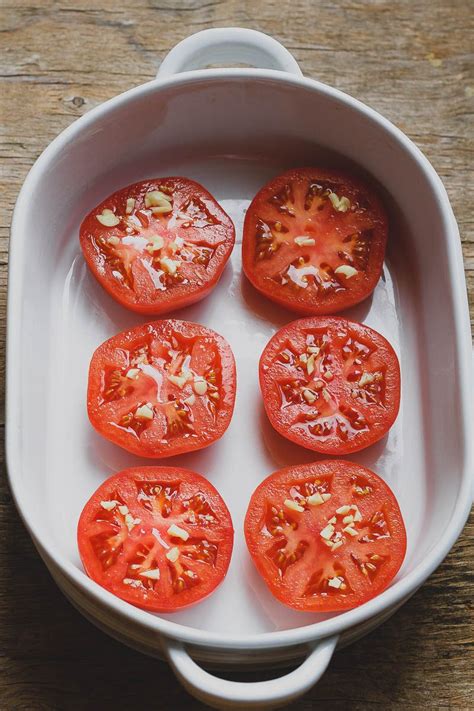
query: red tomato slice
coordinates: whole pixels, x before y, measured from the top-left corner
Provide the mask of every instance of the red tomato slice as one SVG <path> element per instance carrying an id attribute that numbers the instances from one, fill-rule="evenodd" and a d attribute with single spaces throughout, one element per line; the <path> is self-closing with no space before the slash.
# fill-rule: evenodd
<path id="1" fill-rule="evenodd" d="M 225 577 L 231 558 L 233 543 L 232 517 L 218 491 L 202 476 L 186 469 L 171 467 L 137 467 L 124 470 L 106 480 L 96 491 L 83 509 L 78 526 L 78 543 L 80 555 L 87 574 L 100 585 L 131 604 L 151 611 L 170 612 L 192 605 L 211 594 Z"/>
<path id="2" fill-rule="evenodd" d="M 338 317 L 313 317 L 295 321 L 279 330 L 265 347 L 260 360 L 260 384 L 266 411 L 272 425 L 283 436 L 309 449 L 328 454 L 344 454 L 362 449 L 379 440 L 390 429 L 398 414 L 400 398 L 400 370 L 397 356 L 392 347 L 382 335 L 367 326 Z"/>
<path id="3" fill-rule="evenodd" d="M 406 533 L 401 513 L 394 494 L 380 477 L 364 467 L 348 461 L 330 460 L 285 468 L 276 472 L 264 480 L 252 495 L 245 519 L 245 533 L 248 549 L 259 572 L 274 596 L 284 604 L 300 610 L 322 612 L 346 610 L 358 606 L 382 592 L 389 584 L 401 566 L 406 552 Z"/>
<path id="4" fill-rule="evenodd" d="M 138 456 L 158 458 L 200 449 L 211 444 L 223 435 L 231 420 L 235 399 L 236 375 L 234 358 L 230 347 L 223 337 L 212 330 L 198 324 L 175 320 L 165 320 L 143 325 L 120 333 L 104 342 L 94 353 L 90 365 L 88 391 L 88 412 L 91 423 L 101 435 Z"/>
<path id="5" fill-rule="evenodd" d="M 108 197 L 89 213 L 80 227 L 80 242 L 86 261 L 93 274 L 112 297 L 124 306 L 140 313 L 156 315 L 183 307 L 204 298 L 215 286 L 233 249 L 235 234 L 233 222 L 207 190 L 194 181 L 178 176 L 143 181 L 126 187 Z"/>
<path id="6" fill-rule="evenodd" d="M 329 314 L 345 309 L 363 300 L 374 290 L 382 271 L 387 235 L 387 218 L 383 207 L 373 189 L 359 180 L 339 172 L 316 168 L 293 169 L 277 177 L 263 187 L 253 200 L 246 214 L 243 238 L 243 267 L 246 275 L 255 288 L 269 298 L 286 307 L 304 314 Z"/>

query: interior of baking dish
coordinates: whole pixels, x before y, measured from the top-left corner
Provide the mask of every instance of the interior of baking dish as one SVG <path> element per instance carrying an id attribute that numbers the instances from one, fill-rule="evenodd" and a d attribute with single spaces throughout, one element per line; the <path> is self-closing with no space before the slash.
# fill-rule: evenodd
<path id="1" fill-rule="evenodd" d="M 273 599 L 252 567 L 243 539 L 242 522 L 250 494 L 264 477 L 281 466 L 315 460 L 319 456 L 281 439 L 268 424 L 259 395 L 257 364 L 262 349 L 276 329 L 297 317 L 259 296 L 241 274 L 240 244 L 243 216 L 250 199 L 265 181 L 288 167 L 319 164 L 345 166 L 369 173 L 380 185 L 392 221 L 385 270 L 373 296 L 344 315 L 372 326 L 389 339 L 400 357 L 402 374 L 402 407 L 396 424 L 382 441 L 350 458 L 378 472 L 396 493 L 406 524 L 409 542 L 406 560 L 394 583 L 421 563 L 447 527 L 458 495 L 464 459 L 461 412 L 457 406 L 462 386 L 458 376 L 455 326 L 456 314 L 447 265 L 449 243 L 438 205 L 416 162 L 382 131 L 375 121 L 368 132 L 363 124 L 371 121 L 348 108 L 340 113 L 337 98 L 277 80 L 265 81 L 256 75 L 251 79 L 197 79 L 157 91 L 151 86 L 131 104 L 118 102 L 99 119 L 85 122 L 53 159 L 47 178 L 33 184 L 32 200 L 22 203 L 25 230 L 14 257 L 21 262 L 22 293 L 17 295 L 18 362 L 8 364 L 15 370 L 18 419 L 19 466 L 11 473 L 22 492 L 22 512 L 26 519 L 52 542 L 57 553 L 82 571 L 76 544 L 76 521 L 85 502 L 106 476 L 125 467 L 148 463 L 103 440 L 89 425 L 85 406 L 88 363 L 96 346 L 120 330 L 147 321 L 115 303 L 94 280 L 85 265 L 79 248 L 78 229 L 83 216 L 110 192 L 136 180 L 157 176 L 184 175 L 200 182 L 213 193 L 236 223 L 237 245 L 219 284 L 207 300 L 172 315 L 214 328 L 229 341 L 237 359 L 238 389 L 234 419 L 222 440 L 205 450 L 173 458 L 172 462 L 202 473 L 219 489 L 233 516 L 236 539 L 229 575 L 215 594 L 194 608 L 167 616 L 177 623 L 222 634 L 246 635 L 300 627 L 329 617 L 290 610 Z"/>

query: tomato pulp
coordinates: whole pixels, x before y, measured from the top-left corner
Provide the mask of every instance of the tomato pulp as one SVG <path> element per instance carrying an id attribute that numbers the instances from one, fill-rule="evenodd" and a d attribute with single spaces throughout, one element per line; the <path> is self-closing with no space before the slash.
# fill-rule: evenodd
<path id="1" fill-rule="evenodd" d="M 319 612 L 340 611 L 358 606 L 382 592 L 390 583 L 400 568 L 406 552 L 406 533 L 401 513 L 394 494 L 383 480 L 373 472 L 355 463 L 338 460 L 328 460 L 310 464 L 288 467 L 274 473 L 262 482 L 251 497 L 245 520 L 245 535 L 248 548 L 257 569 L 274 596 L 284 604 L 300 610 Z"/>
<path id="2" fill-rule="evenodd" d="M 374 190 L 360 180 L 337 171 L 313 168 L 291 170 L 275 178 L 262 188 L 252 201 L 245 218 L 243 240 L 243 267 L 246 275 L 255 288 L 269 298 L 288 308 L 304 314 L 329 314 L 345 309 L 363 300 L 374 290 L 382 271 L 388 229 L 385 211 Z"/>
<path id="3" fill-rule="evenodd" d="M 192 605 L 211 594 L 224 578 L 230 562 L 233 544 L 233 530 L 230 514 L 218 491 L 202 476 L 186 469 L 171 467 L 137 467 L 124 470 L 106 480 L 96 491 L 83 509 L 78 526 L 78 543 L 80 555 L 87 574 L 100 585 L 129 603 L 151 611 L 170 612 Z"/>
<path id="4" fill-rule="evenodd" d="M 138 456 L 158 458 L 200 449 L 211 444 L 222 436 L 230 423 L 234 406 L 236 386 L 236 375 L 234 358 L 230 347 L 223 337 L 210 329 L 195 323 L 175 320 L 165 320 L 147 324 L 119 333 L 98 347 L 91 359 L 87 399 L 89 419 L 99 434 Z"/>
<path id="5" fill-rule="evenodd" d="M 312 317 L 295 321 L 282 328 L 273 336 L 262 353 L 259 370 L 261 389 L 265 408 L 271 424 L 283 436 L 309 449 L 328 454 L 345 454 L 363 449 L 382 438 L 392 425 L 398 413 L 400 400 L 400 370 L 397 356 L 392 347 L 382 335 L 367 326 L 339 317 Z"/>
<path id="6" fill-rule="evenodd" d="M 110 295 L 124 306 L 143 314 L 158 315 L 171 310 L 178 309 L 202 299 L 214 288 L 232 251 L 235 239 L 235 231 L 232 221 L 209 192 L 196 182 L 182 177 L 168 177 L 143 181 L 126 187 L 109 196 L 88 214 L 80 227 L 80 243 L 87 263 L 93 274 Z"/>

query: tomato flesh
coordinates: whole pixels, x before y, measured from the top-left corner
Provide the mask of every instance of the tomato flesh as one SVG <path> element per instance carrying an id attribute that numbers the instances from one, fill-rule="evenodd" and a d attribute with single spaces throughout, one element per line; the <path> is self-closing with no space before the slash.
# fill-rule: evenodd
<path id="1" fill-rule="evenodd" d="M 390 429 L 398 414 L 400 399 L 400 368 L 395 351 L 383 336 L 367 326 L 338 317 L 311 317 L 293 322 L 279 330 L 265 347 L 260 360 L 260 384 L 266 412 L 274 428 L 285 437 L 309 449 L 328 454 L 344 454 L 362 449 L 379 440 Z"/>
<path id="2" fill-rule="evenodd" d="M 80 555 L 87 574 L 100 585 L 131 604 L 153 611 L 171 612 L 193 604 L 208 596 L 221 583 L 229 566 L 233 544 L 233 531 L 230 513 L 216 489 L 201 476 L 189 470 L 172 467 L 137 467 L 122 471 L 106 480 L 85 505 L 78 524 L 78 543 Z"/>
<path id="3" fill-rule="evenodd" d="M 89 267 L 102 286 L 121 304 L 137 312 L 156 315 L 191 304 L 206 296 L 216 284 L 232 251 L 235 239 L 235 231 L 232 221 L 211 195 L 198 183 L 182 177 L 168 177 L 144 181 L 126 187 L 109 196 L 88 214 L 80 228 L 81 247 Z"/>
<path id="4" fill-rule="evenodd" d="M 374 289 L 381 275 L 387 236 L 387 218 L 383 207 L 374 190 L 359 180 L 339 172 L 313 168 L 291 170 L 275 178 L 262 188 L 253 200 L 246 214 L 243 241 L 243 267 L 246 275 L 253 285 L 267 297 L 289 308 L 304 314 L 328 314 L 342 310 L 365 299 Z"/>
<path id="5" fill-rule="evenodd" d="M 382 592 L 390 583 L 400 568 L 406 552 L 406 533 L 401 513 L 394 494 L 383 480 L 373 472 L 355 463 L 339 460 L 330 460 L 309 464 L 289 467 L 276 472 L 263 481 L 251 497 L 245 520 L 245 533 L 248 549 L 259 572 L 274 596 L 284 604 L 300 610 L 322 612 L 346 610 L 358 606 Z"/>
<path id="6" fill-rule="evenodd" d="M 105 342 L 95 352 L 90 363 L 88 393 L 88 412 L 91 423 L 100 434 L 127 450 L 140 456 L 159 458 L 199 449 L 209 445 L 222 436 L 231 421 L 235 398 L 236 379 L 234 358 L 230 347 L 223 337 L 212 330 L 198 324 L 175 320 L 163 320 L 141 326 L 120 333 Z"/>

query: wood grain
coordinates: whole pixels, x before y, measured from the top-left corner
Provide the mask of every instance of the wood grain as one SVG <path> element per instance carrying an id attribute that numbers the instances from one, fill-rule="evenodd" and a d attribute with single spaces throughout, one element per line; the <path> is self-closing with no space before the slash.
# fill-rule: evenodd
<path id="1" fill-rule="evenodd" d="M 30 166 L 44 148 L 70 122 L 109 97 L 152 78 L 165 52 L 186 35 L 203 28 L 233 25 L 256 28 L 273 35 L 291 50 L 307 75 L 318 78 L 363 100 L 392 120 L 421 147 L 445 182 L 461 231 L 472 317 L 474 313 L 474 220 L 472 206 L 472 174 L 474 86 L 472 43 L 474 24 L 474 3 L 464 0 L 364 1 L 260 0 L 124 0 L 41 0 L 34 5 L 28 0 L 3 0 L 0 10 L 0 166 L 0 337 L 3 369 L 9 225 L 15 198 Z M 0 488 L 0 709 L 9 709 L 196 709 L 205 708 L 185 694 L 165 664 L 148 659 L 110 640 L 78 615 L 59 593 L 39 559 L 15 511 L 4 476 Z M 447 559 L 416 596 L 382 627 L 352 647 L 338 653 L 321 683 L 291 708 L 300 711 L 314 708 L 364 710 L 373 708 L 406 709 L 474 709 L 472 576 L 474 523 L 472 519 Z"/>

